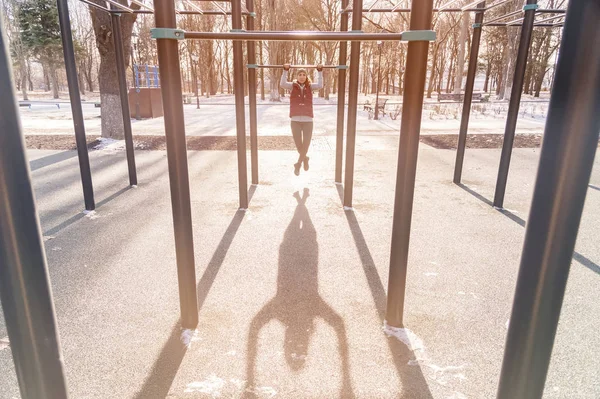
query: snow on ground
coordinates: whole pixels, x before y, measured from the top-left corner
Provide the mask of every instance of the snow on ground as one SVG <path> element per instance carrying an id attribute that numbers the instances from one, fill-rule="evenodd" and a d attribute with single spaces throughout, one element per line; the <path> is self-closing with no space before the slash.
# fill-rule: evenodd
<path id="1" fill-rule="evenodd" d="M 186 134 L 190 136 L 232 136 L 236 135 L 234 98 L 230 95 L 222 95 L 209 98 L 201 98 L 200 110 L 196 108 L 195 102 L 184 105 Z M 56 102 L 34 103 L 29 107 L 20 107 L 24 134 L 73 134 L 71 110 L 68 103 L 61 102 L 57 108 Z M 463 104 L 451 103 L 440 103 L 431 99 L 424 104 L 422 116 L 422 134 L 457 134 L 459 130 Z M 398 113 L 396 120 L 387 115 L 377 121 L 370 119 L 370 115 L 364 108 L 365 101 L 374 102 L 374 97 L 360 96 L 357 120 L 357 133 L 361 135 L 380 135 L 397 134 L 400 128 L 401 114 L 401 97 L 381 96 L 389 99 L 385 112 Z M 503 134 L 508 106 L 506 102 L 473 103 L 469 132 L 473 134 Z M 286 96 L 281 103 L 275 103 L 259 98 L 257 110 L 259 136 L 280 136 L 289 134 L 288 122 L 289 100 Z M 548 105 L 547 100 L 526 100 L 521 105 L 517 127 L 517 133 L 543 133 Z M 333 96 L 329 101 L 320 98 L 315 100 L 315 135 L 336 135 L 337 99 Z M 163 118 L 142 120 L 132 120 L 133 134 L 164 135 L 164 123 Z M 95 108 L 93 103 L 84 103 L 82 107 L 85 121 L 86 132 L 91 135 L 100 135 L 100 108 Z M 249 114 L 246 110 L 246 130 L 249 131 Z"/>

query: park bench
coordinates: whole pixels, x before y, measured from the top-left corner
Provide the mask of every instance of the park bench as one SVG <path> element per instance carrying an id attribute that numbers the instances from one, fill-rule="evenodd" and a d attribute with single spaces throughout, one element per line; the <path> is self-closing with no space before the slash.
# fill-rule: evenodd
<path id="1" fill-rule="evenodd" d="M 464 94 L 462 93 L 458 94 L 452 93 L 439 93 L 438 96 L 438 100 L 439 102 L 444 101 L 450 101 L 463 102 L 464 100 Z M 482 101 L 483 97 L 482 93 L 473 93 L 472 97 L 472 101 Z"/>
<path id="2" fill-rule="evenodd" d="M 369 119 L 372 119 L 374 115 L 374 104 L 373 104 L 368 100 L 367 100 L 364 105 L 363 109 L 364 111 L 368 111 L 369 115 Z M 381 116 L 385 116 L 386 112 L 385 111 L 385 107 L 388 100 L 388 99 L 379 98 L 378 106 L 379 112 Z"/>

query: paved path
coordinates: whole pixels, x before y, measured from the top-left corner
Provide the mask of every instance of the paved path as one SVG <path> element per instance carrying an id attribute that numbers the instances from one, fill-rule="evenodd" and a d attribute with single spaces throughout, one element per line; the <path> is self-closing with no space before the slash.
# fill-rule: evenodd
<path id="1" fill-rule="evenodd" d="M 492 193 L 500 150 L 467 150 L 464 173 L 466 188 L 451 185 L 454 152 L 421 146 L 417 178 L 406 303 L 406 325 L 413 333 L 414 351 L 382 332 L 385 303 L 397 148 L 373 149 L 364 143 L 357 149 L 354 213 L 342 211 L 338 190 L 332 182 L 334 151 L 325 148 L 312 152 L 311 170 L 297 178 L 291 174 L 294 152 L 260 152 L 261 185 L 252 189 L 249 212 L 237 212 L 236 152 L 230 151 L 189 152 L 200 325 L 189 350 L 179 340 L 177 284 L 166 156 L 162 151 L 137 151 L 140 187 L 128 190 L 124 153 L 98 150 L 90 154 L 98 209 L 92 217 L 83 216 L 77 160 L 73 152 L 30 151 L 31 166 L 48 258 L 70 392 L 72 398 L 172 398 L 253 397 L 266 398 L 493 398 L 495 394 L 522 243 L 539 150 L 515 150 L 506 198 L 507 213 L 496 211 L 488 203 Z M 545 398 L 600 398 L 599 365 L 600 263 L 600 163 L 596 161 L 568 286 Z M 0 346 L 0 399 L 19 397 L 9 347 Z M 0 340 L 7 334 L 0 317 Z"/>

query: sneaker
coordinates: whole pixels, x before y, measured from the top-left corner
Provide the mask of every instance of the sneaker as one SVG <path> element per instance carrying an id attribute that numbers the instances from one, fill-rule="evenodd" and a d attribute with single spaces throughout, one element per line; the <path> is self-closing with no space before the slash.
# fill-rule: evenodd
<path id="1" fill-rule="evenodd" d="M 295 164 L 294 165 L 294 173 L 297 177 L 298 175 L 299 177 L 301 164 L 300 162 Z"/>
<path id="2" fill-rule="evenodd" d="M 307 155 L 304 159 L 304 170 L 307 171 L 309 170 L 309 158 Z"/>

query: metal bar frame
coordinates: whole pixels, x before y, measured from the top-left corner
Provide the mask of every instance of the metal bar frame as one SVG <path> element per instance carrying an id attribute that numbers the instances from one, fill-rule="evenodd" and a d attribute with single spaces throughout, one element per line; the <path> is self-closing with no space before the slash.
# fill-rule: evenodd
<path id="1" fill-rule="evenodd" d="M 532 36 L 536 11 L 535 9 L 528 9 L 525 13 L 519 44 L 519 48 L 515 65 L 515 69 L 507 118 L 504 136 L 503 145 L 494 198 L 493 202 L 493 206 L 497 208 L 503 208 L 506 187 L 518 115 L 524 82 L 524 79 Z M 538 0 L 527 0 L 527 5 L 536 5 Z"/>
<path id="2" fill-rule="evenodd" d="M 403 327 L 404 302 L 405 298 L 409 244 L 419 141 L 427 67 L 429 42 L 410 42 L 408 47 L 404 85 L 404 105 L 402 111 L 395 194 L 388 287 L 388 293 L 386 311 L 386 322 L 389 327 Z M 432 25 L 433 9 L 433 0 L 421 0 L 412 2 L 413 9 L 411 13 L 410 28 L 415 30 L 422 29 L 430 29 Z"/>
<path id="3" fill-rule="evenodd" d="M 243 75 L 244 71 L 243 58 L 243 45 L 241 41 L 235 41 L 233 44 L 233 66 L 236 119 L 237 145 L 238 169 L 239 199 L 239 208 L 243 210 L 248 209 L 248 193 L 247 170 L 246 140 L 245 117 L 244 90 L 244 82 Z M 240 31 L 242 28 L 242 19 L 241 0 L 232 0 L 232 31 Z"/>
<path id="4" fill-rule="evenodd" d="M 116 11 L 117 12 L 123 12 L 132 13 L 135 11 L 134 10 L 128 7 L 121 4 L 114 0 L 102 0 L 113 6 L 117 7 L 120 10 Z M 111 12 L 115 12 L 113 9 Z"/>
<path id="5" fill-rule="evenodd" d="M 497 394 L 497 399 L 540 399 L 543 394 L 574 249 L 598 142 L 600 127 L 600 58 L 600 24 L 600 3 L 596 0 L 570 1 L 558 59 L 555 83 L 551 97 L 538 169 L 526 231 Z"/>
<path id="6" fill-rule="evenodd" d="M 198 310 L 192 224 L 188 167 L 180 68 L 179 47 L 177 41 L 166 39 L 157 39 L 157 49 L 162 85 L 161 92 L 163 100 L 164 117 L 170 187 L 173 216 L 178 280 L 182 327 L 186 329 L 195 329 L 198 323 Z M 176 28 L 176 16 L 174 0 L 154 0 L 155 16 L 155 23 L 157 28 Z"/>
<path id="7" fill-rule="evenodd" d="M 342 185 L 343 161 L 344 127 L 345 109 L 346 89 L 346 77 L 347 73 L 346 69 L 340 69 L 338 75 L 338 94 L 337 113 L 336 136 L 336 149 L 335 172 L 334 182 Z M 339 44 L 339 65 L 346 65 L 347 59 L 348 43 L 342 40 Z M 343 12 L 340 16 L 340 31 L 345 33 L 348 29 L 348 14 Z M 347 8 L 349 4 L 349 0 L 342 0 L 342 5 L 340 6 L 344 9 Z"/>
<path id="8" fill-rule="evenodd" d="M 105 12 L 110 13 L 110 10 L 106 8 L 92 2 L 87 0 L 79 0 L 83 3 L 87 4 L 87 5 L 97 9 Z"/>
<path id="9" fill-rule="evenodd" d="M 248 77 L 249 99 L 249 111 L 250 133 L 251 159 L 251 182 L 254 186 L 259 184 L 258 142 L 257 123 L 257 103 L 256 92 L 257 86 L 256 69 L 248 68 L 247 71 Z M 256 64 L 256 50 L 257 42 L 253 41 L 247 41 L 247 55 L 249 64 Z M 255 27 L 254 20 L 256 19 L 252 16 L 248 16 L 246 20 L 246 26 L 248 31 L 254 31 Z M 246 6 L 250 12 L 254 12 L 254 0 L 246 0 Z"/>
<path id="10" fill-rule="evenodd" d="M 483 25 L 486 26 L 490 24 L 519 14 L 523 13 L 523 10 L 518 10 L 495 18 L 489 21 L 484 22 Z"/>
<path id="11" fill-rule="evenodd" d="M 251 64 L 249 61 L 249 65 L 253 65 L 253 68 L 268 68 L 279 69 L 283 69 L 284 65 L 265 65 Z M 294 69 L 295 68 L 317 68 L 317 65 L 290 65 L 290 68 Z M 338 69 L 340 65 L 323 65 L 322 67 L 325 69 Z"/>
<path id="12" fill-rule="evenodd" d="M 137 186 L 138 182 L 137 177 L 133 138 L 128 94 L 127 90 L 126 67 L 121 25 L 121 14 L 112 13 L 111 19 L 113 34 L 113 42 L 115 49 L 115 53 L 116 65 L 123 123 L 123 128 L 125 141 L 129 180 L 130 186 Z M 112 9 L 116 6 L 110 5 Z"/>
<path id="13" fill-rule="evenodd" d="M 357 116 L 358 104 L 359 82 L 361 43 L 362 41 L 352 41 L 351 46 L 349 84 L 347 123 L 347 137 L 345 167 L 345 175 L 343 205 L 345 209 L 352 210 L 353 191 L 356 136 Z M 362 28 L 362 13 L 352 13 L 352 32 L 360 32 Z M 363 9 L 363 0 L 353 0 L 353 9 Z M 342 32 L 343 37 L 347 37 L 350 34 Z M 357 33 L 350 33 L 351 36 Z"/>
<path id="14" fill-rule="evenodd" d="M 95 206 L 94 194 L 85 128 L 79 86 L 70 19 L 67 0 L 57 0 L 59 20 L 67 80 L 76 141 L 81 179 L 84 199 L 85 211 L 91 211 L 95 210 Z"/>
<path id="15" fill-rule="evenodd" d="M 227 40 L 242 41 L 246 40 L 261 41 L 294 41 L 298 40 L 317 41 L 350 41 L 354 42 L 371 41 L 407 41 L 409 32 L 393 33 L 365 33 L 354 30 L 354 32 L 334 32 L 312 31 L 266 31 L 244 32 L 240 31 L 226 32 L 184 32 L 185 39 L 202 40 Z"/>
<path id="16" fill-rule="evenodd" d="M 0 104 L 0 210 L 0 297 L 21 397 L 25 399 L 66 399 L 68 395 L 58 329 L 53 302 L 48 270 L 29 168 L 24 137 L 22 133 L 9 52 L 9 44 L 0 20 Z M 62 16 L 69 12 L 63 8 L 68 3 L 59 1 Z"/>
<path id="17" fill-rule="evenodd" d="M 482 12 L 476 14 L 471 44 L 471 48 L 466 81 L 461 120 L 456 156 L 453 182 L 457 185 L 461 183 L 462 170 L 466 145 L 468 128 L 471 110 L 475 78 L 477 71 L 478 56 L 482 31 L 482 23 L 484 16 L 485 0 L 477 6 L 482 9 Z"/>

